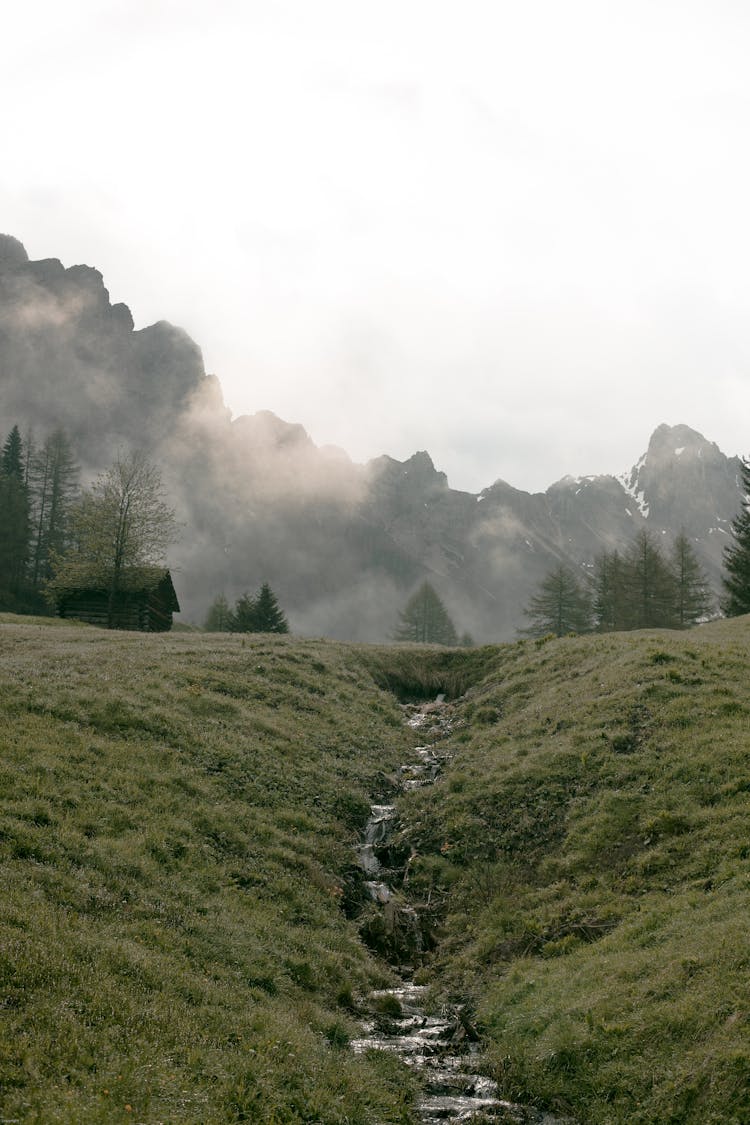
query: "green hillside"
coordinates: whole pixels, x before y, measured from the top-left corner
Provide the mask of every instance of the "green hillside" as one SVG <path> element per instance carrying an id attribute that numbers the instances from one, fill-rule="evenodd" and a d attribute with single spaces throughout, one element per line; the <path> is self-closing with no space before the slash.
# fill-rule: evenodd
<path id="1" fill-rule="evenodd" d="M 432 976 L 438 987 L 470 1001 L 488 1038 L 491 1067 L 507 1095 L 571 1113 L 583 1122 L 750 1122 L 750 623 L 745 617 L 681 633 L 656 632 L 518 643 L 486 652 L 486 675 L 461 704 L 453 763 L 436 786 L 411 798 L 408 813 L 410 839 L 420 852 L 412 889 L 442 899 L 444 930 Z"/>
<path id="2" fill-rule="evenodd" d="M 405 726 L 398 702 L 447 691 L 453 697 L 452 760 L 434 786 L 398 798 L 412 860 L 406 889 L 416 902 L 429 900 L 438 948 L 420 971 L 436 1001 L 460 1001 L 485 1037 L 487 1064 L 507 1095 L 591 1122 L 745 1122 L 750 1120 L 750 937 L 750 623 L 744 618 L 683 633 L 647 633 L 526 642 L 476 650 L 368 648 L 319 641 L 183 633 L 151 636 L 0 619 L 0 850 L 4 883 L 0 907 L 0 1118 L 34 1122 L 168 1122 L 366 1125 L 412 1122 L 413 1080 L 394 1058 L 349 1052 L 360 998 L 391 975 L 362 945 L 348 900 L 354 846 L 373 800 L 384 796 L 421 734 Z"/>
<path id="3" fill-rule="evenodd" d="M 0 905 L 0 1083 L 3 1119 L 45 1122 L 375 1122 L 404 1120 L 411 1088 L 389 1058 L 357 1059 L 346 1050 L 354 996 L 385 980 L 341 910 L 342 879 L 371 799 L 410 741 L 394 699 L 378 690 L 352 649 L 327 644 L 188 635 L 145 636 L 76 628 L 0 625 L 0 698 L 3 896 Z"/>

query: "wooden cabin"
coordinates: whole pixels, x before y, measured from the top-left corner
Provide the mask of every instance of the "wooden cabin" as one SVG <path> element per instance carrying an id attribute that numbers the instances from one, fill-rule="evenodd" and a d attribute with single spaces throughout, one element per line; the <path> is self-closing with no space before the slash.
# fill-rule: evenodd
<path id="1" fill-rule="evenodd" d="M 157 567 L 141 567 L 123 574 L 119 589 L 114 597 L 110 616 L 110 591 L 100 582 L 80 580 L 78 586 L 56 587 L 56 612 L 59 617 L 79 620 L 106 628 L 152 632 L 170 631 L 173 621 L 173 613 L 180 610 L 169 570 Z"/>

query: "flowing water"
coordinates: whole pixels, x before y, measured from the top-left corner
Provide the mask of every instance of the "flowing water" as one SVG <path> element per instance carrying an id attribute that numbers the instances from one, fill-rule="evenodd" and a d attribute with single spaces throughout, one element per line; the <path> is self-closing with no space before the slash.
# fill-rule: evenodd
<path id="1" fill-rule="evenodd" d="M 383 930 L 392 937 L 390 958 L 403 980 L 397 988 L 374 991 L 369 998 L 370 1016 L 362 1025 L 362 1036 L 351 1043 L 353 1051 L 383 1050 L 395 1053 L 419 1074 L 423 1090 L 417 1109 L 423 1125 L 444 1125 L 493 1120 L 541 1125 L 564 1125 L 558 1118 L 500 1099 L 495 1081 L 477 1071 L 480 1051 L 476 1032 L 458 1009 L 447 1010 L 439 1015 L 428 1015 L 424 1007 L 426 988 L 413 982 L 414 965 L 404 961 L 418 961 L 424 951 L 423 927 L 417 911 L 399 894 L 398 883 L 403 882 L 404 864 L 393 867 L 394 858 L 389 850 L 399 823 L 395 805 L 373 804 L 358 852 L 358 863 L 364 874 L 367 895 L 382 911 Z M 450 732 L 450 710 L 439 696 L 435 703 L 411 709 L 406 722 L 415 729 L 426 728 L 437 741 L 414 749 L 414 760 L 401 767 L 400 787 L 405 791 L 433 783 L 449 754 L 439 747 L 439 739 Z"/>

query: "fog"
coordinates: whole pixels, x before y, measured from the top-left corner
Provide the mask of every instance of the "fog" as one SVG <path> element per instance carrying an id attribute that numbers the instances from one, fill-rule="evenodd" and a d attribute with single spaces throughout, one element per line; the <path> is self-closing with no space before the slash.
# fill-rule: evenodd
<path id="1" fill-rule="evenodd" d="M 23 238 L 33 257 L 94 264 L 105 274 L 115 302 L 127 303 L 139 328 L 166 318 L 200 342 L 207 370 L 218 375 L 234 416 L 268 410 L 303 425 L 317 445 L 339 445 L 358 463 L 386 453 L 400 460 L 427 447 L 454 487 L 477 491 L 499 477 L 535 491 L 568 473 L 621 472 L 656 424 L 683 420 L 734 453 L 746 450 L 750 310 L 744 265 L 749 256 L 750 19 L 743 4 L 554 1 L 381 2 L 376 8 L 335 0 L 252 3 L 157 0 L 141 3 L 42 0 L 7 11 L 3 31 L 9 46 L 0 76 L 5 171 L 0 196 L 4 227 Z"/>
<path id="2" fill-rule="evenodd" d="M 232 419 L 219 378 L 206 373 L 200 348 L 185 332 L 163 321 L 136 331 L 128 306 L 112 302 L 100 272 L 89 266 L 64 267 L 57 259 L 29 261 L 19 241 L 0 235 L 0 433 L 6 435 L 14 424 L 38 441 L 59 425 L 70 435 L 86 484 L 120 452 L 142 447 L 157 464 L 183 532 L 168 558 L 185 620 L 201 624 L 211 601 L 221 592 L 231 602 L 269 581 L 297 633 L 382 642 L 393 638 L 400 611 L 419 582 L 429 579 L 445 602 L 459 633 L 469 632 L 477 641 L 508 640 L 523 622 L 523 607 L 551 565 L 589 566 L 599 550 L 626 542 L 643 520 L 613 476 L 590 481 L 584 493 L 573 478 L 535 495 L 498 481 L 479 495 L 455 489 L 424 448 L 399 461 L 384 454 L 361 464 L 339 447 L 317 445 L 303 426 L 265 410 Z M 699 434 L 663 426 L 652 439 L 647 471 L 665 534 L 676 520 L 704 541 L 704 559 L 717 580 L 722 546 L 710 537 L 719 512 L 726 528 L 737 507 L 736 466 Z M 690 485 L 686 496 L 674 471 L 675 443 L 691 451 L 679 464 Z M 630 463 L 638 462 L 649 436 L 642 433 Z"/>

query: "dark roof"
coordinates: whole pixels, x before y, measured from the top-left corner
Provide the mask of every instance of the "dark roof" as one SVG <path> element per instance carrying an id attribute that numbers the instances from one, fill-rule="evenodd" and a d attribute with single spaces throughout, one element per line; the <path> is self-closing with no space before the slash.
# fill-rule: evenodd
<path id="1" fill-rule="evenodd" d="M 163 567 L 146 566 L 128 568 L 120 575 L 119 590 L 124 593 L 158 592 L 166 601 L 166 608 L 174 612 L 179 612 L 180 608 L 169 570 Z M 67 595 L 83 591 L 98 592 L 108 595 L 109 589 L 106 579 L 98 569 L 82 567 L 63 582 L 57 581 L 53 583 L 55 596 L 59 600 Z"/>

